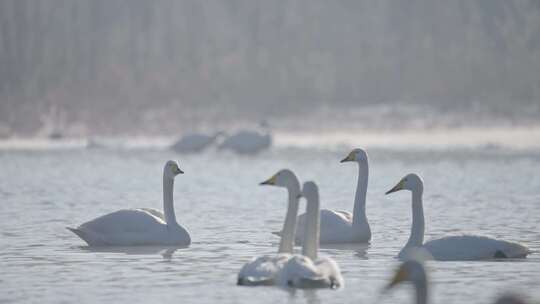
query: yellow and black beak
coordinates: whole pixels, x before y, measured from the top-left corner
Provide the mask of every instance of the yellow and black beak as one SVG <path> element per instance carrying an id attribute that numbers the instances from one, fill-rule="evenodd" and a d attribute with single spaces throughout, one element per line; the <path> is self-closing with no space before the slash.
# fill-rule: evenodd
<path id="1" fill-rule="evenodd" d="M 356 160 L 356 157 L 354 152 L 350 152 L 347 156 L 347 157 L 341 160 L 340 163 L 354 161 Z"/>
<path id="2" fill-rule="evenodd" d="M 406 280 L 408 275 L 407 270 L 403 267 L 401 266 L 395 274 L 393 278 L 390 283 L 386 286 L 386 290 L 388 290 L 392 288 L 396 285 Z"/>
<path id="3" fill-rule="evenodd" d="M 404 180 L 401 180 L 398 184 L 384 194 L 388 195 L 389 194 L 403 189 L 404 184 Z"/>
<path id="4" fill-rule="evenodd" d="M 176 166 L 174 170 L 174 172 L 176 175 L 181 174 L 182 174 L 185 172 L 183 171 L 178 167 Z"/>
<path id="5" fill-rule="evenodd" d="M 274 175 L 270 178 L 269 179 L 264 181 L 259 184 L 262 185 L 275 185 L 277 177 L 277 173 L 276 175 Z"/>

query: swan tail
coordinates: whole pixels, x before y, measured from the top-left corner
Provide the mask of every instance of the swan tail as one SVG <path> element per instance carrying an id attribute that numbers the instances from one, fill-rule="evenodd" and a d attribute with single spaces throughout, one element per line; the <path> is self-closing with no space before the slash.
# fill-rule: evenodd
<path id="1" fill-rule="evenodd" d="M 66 227 L 66 229 L 67 229 L 75 234 L 80 238 L 86 242 L 89 246 L 96 246 L 103 245 L 103 243 L 98 241 L 88 233 L 81 229 L 76 228 Z"/>
<path id="2" fill-rule="evenodd" d="M 274 284 L 274 280 L 270 278 L 260 278 L 248 276 L 246 277 L 239 277 L 237 281 L 237 285 L 242 286 L 267 286 L 272 285 Z"/>

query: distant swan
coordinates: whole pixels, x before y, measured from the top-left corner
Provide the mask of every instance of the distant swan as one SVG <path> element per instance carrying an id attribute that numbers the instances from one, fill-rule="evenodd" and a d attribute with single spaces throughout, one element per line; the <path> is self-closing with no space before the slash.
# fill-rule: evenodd
<path id="1" fill-rule="evenodd" d="M 250 286 L 261 285 L 271 285 L 275 284 L 275 280 L 277 275 L 293 253 L 294 241 L 294 235 L 296 228 L 296 218 L 298 211 L 300 192 L 300 187 L 298 179 L 292 171 L 285 169 L 280 171 L 269 179 L 261 183 L 261 185 L 272 185 L 288 189 L 288 206 L 285 221 L 283 227 L 284 232 L 281 239 L 277 255 L 267 255 L 258 257 L 253 259 L 242 267 L 238 275 L 237 282 L 238 285 L 246 285 Z"/>
<path id="2" fill-rule="evenodd" d="M 424 266 L 420 263 L 414 260 L 410 260 L 401 264 L 390 282 L 382 292 L 386 292 L 403 282 L 411 282 L 415 288 L 416 296 L 416 304 L 427 304 L 429 301 L 429 291 L 428 278 Z M 503 294 L 502 296 L 498 297 L 494 303 L 497 304 L 526 304 L 525 300 L 521 298 L 521 296 L 514 294 Z"/>
<path id="3" fill-rule="evenodd" d="M 337 288 L 343 286 L 344 282 L 338 264 L 332 259 L 328 257 L 318 258 L 320 220 L 318 187 L 312 182 L 307 182 L 303 184 L 302 195 L 307 199 L 306 215 L 307 215 L 303 246 L 302 251 L 302 255 L 295 255 L 288 260 L 280 274 L 279 281 L 279 285 L 298 288 Z"/>
<path id="4" fill-rule="evenodd" d="M 529 253 L 529 249 L 521 244 L 479 236 L 466 235 L 454 236 L 450 236 L 433 240 L 423 243 L 424 237 L 424 220 L 422 196 L 423 194 L 423 181 L 417 174 L 408 174 L 394 187 L 385 194 L 387 194 L 401 190 L 410 190 L 412 193 L 412 207 L 413 217 L 410 237 L 404 248 L 400 252 L 398 256 L 401 259 L 406 260 L 420 255 L 428 258 L 432 258 L 438 260 L 472 260 L 502 258 L 525 258 Z"/>
<path id="5" fill-rule="evenodd" d="M 255 154 L 267 149 L 271 147 L 272 141 L 272 137 L 269 130 L 266 122 L 262 122 L 260 125 L 262 130 L 241 130 L 234 134 L 226 138 L 218 147 L 220 149 L 227 149 L 239 154 Z"/>
<path id="6" fill-rule="evenodd" d="M 320 211 L 321 215 L 320 240 L 320 244 L 357 243 L 365 243 L 370 241 L 371 237 L 371 232 L 369 224 L 367 220 L 365 208 L 366 204 L 366 197 L 369 173 L 367 152 L 359 148 L 351 151 L 341 162 L 357 162 L 359 171 L 354 204 L 353 213 L 347 211 L 323 209 Z M 298 219 L 298 228 L 296 236 L 296 243 L 302 244 L 304 230 L 305 214 L 301 214 Z"/>
<path id="7" fill-rule="evenodd" d="M 173 202 L 173 189 L 175 176 L 183 172 L 175 161 L 169 161 L 164 165 L 163 182 L 163 195 L 164 213 L 154 209 L 126 209 L 117 211 L 97 218 L 81 225 L 77 228 L 68 228 L 91 246 L 120 246 L 153 245 L 186 246 L 190 245 L 191 240 L 187 231 L 177 223 L 174 211 Z"/>
<path id="8" fill-rule="evenodd" d="M 218 137 L 224 134 L 223 132 L 217 132 L 213 134 L 207 134 L 197 133 L 187 134 L 181 138 L 171 146 L 171 149 L 179 153 L 195 153 L 200 152 L 215 142 Z"/>

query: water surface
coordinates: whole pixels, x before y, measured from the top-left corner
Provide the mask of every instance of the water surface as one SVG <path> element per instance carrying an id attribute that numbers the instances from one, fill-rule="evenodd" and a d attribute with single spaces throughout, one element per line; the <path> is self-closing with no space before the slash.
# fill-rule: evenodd
<path id="1" fill-rule="evenodd" d="M 424 200 L 426 217 L 426 239 L 447 234 L 464 232 L 487 235 L 522 242 L 535 251 L 528 259 L 515 261 L 428 262 L 432 289 L 431 298 L 434 303 L 488 303 L 497 295 L 506 291 L 521 292 L 539 300 L 540 252 L 540 154 L 533 152 L 491 151 L 413 151 L 370 150 L 370 172 L 367 212 L 373 233 L 371 245 L 323 248 L 321 254 L 333 257 L 341 266 L 347 285 L 340 290 L 294 291 L 272 287 L 252 288 L 235 286 L 237 270 L 252 256 L 276 252 L 278 239 L 269 232 L 280 229 L 286 206 L 286 192 L 282 189 L 257 185 L 281 168 L 292 168 L 302 180 L 312 179 L 319 183 L 322 207 L 352 210 L 357 170 L 355 163 L 339 164 L 348 149 L 330 150 L 309 148 L 293 149 L 280 148 L 253 158 L 210 152 L 195 156 L 181 156 L 168 151 L 148 150 L 102 150 L 62 149 L 54 151 L 0 151 L 0 302 L 57 303 L 135 302 L 140 303 L 176 302 L 193 303 L 373 303 L 399 261 L 394 258 L 408 237 L 411 219 L 410 194 L 402 192 L 389 196 L 382 195 L 408 172 L 418 172 L 425 180 Z M 175 187 L 176 214 L 178 219 L 192 234 L 193 244 L 188 248 L 175 249 L 154 247 L 93 249 L 84 246 L 84 242 L 65 229 L 111 211 L 131 207 L 161 208 L 161 182 L 162 166 L 167 159 L 178 159 L 185 174 L 177 177 Z M 380 303 L 411 303 L 409 288 L 404 286 L 379 300 Z"/>

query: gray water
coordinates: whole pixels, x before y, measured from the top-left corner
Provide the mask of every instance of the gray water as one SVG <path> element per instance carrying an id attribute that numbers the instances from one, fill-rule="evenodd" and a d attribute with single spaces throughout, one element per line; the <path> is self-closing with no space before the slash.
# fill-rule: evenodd
<path id="1" fill-rule="evenodd" d="M 269 233 L 280 228 L 286 206 L 286 190 L 257 185 L 281 168 L 292 168 L 302 180 L 312 179 L 319 183 L 322 207 L 352 210 L 357 171 L 355 163 L 340 164 L 339 160 L 348 153 L 348 149 L 324 150 L 306 149 L 279 149 L 251 158 L 211 152 L 196 156 L 180 156 L 168 151 L 146 150 L 87 150 L 79 149 L 52 151 L 0 151 L 0 302 L 51 303 L 83 303 L 112 302 L 161 303 L 165 302 L 194 303 L 411 303 L 411 288 L 404 286 L 381 298 L 376 298 L 398 263 L 395 256 L 408 237 L 411 215 L 409 193 L 402 192 L 389 196 L 382 195 L 406 173 L 417 172 L 425 178 L 426 239 L 453 233 L 483 234 L 524 243 L 536 252 L 523 261 L 429 262 L 432 302 L 437 303 L 488 303 L 501 293 L 511 291 L 539 299 L 540 251 L 540 154 L 505 151 L 404 151 L 370 150 L 370 172 L 367 212 L 373 233 L 371 245 L 322 249 L 322 255 L 332 256 L 341 267 L 346 283 L 341 290 L 294 291 L 272 287 L 251 288 L 235 286 L 238 269 L 253 256 L 275 252 L 277 239 Z M 97 250 L 86 247 L 83 241 L 65 229 L 117 209 L 135 207 L 161 208 L 161 182 L 162 166 L 167 159 L 178 159 L 185 174 L 177 177 L 175 187 L 176 212 L 178 219 L 191 233 L 193 242 L 189 248 L 178 249 L 158 248 L 114 248 Z"/>

